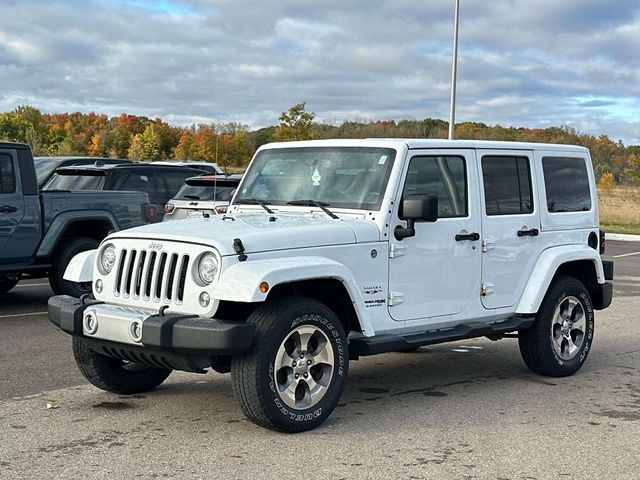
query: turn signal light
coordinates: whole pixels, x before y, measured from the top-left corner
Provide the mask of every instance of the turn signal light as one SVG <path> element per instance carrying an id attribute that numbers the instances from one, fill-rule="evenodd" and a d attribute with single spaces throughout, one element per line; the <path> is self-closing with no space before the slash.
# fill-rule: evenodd
<path id="1" fill-rule="evenodd" d="M 215 209 L 217 213 L 222 215 L 227 213 L 227 206 L 219 206 L 215 208 Z"/>
<path id="2" fill-rule="evenodd" d="M 269 284 L 266 282 L 261 282 L 259 286 L 259 291 L 264 294 L 268 292 L 269 288 Z"/>
<path id="3" fill-rule="evenodd" d="M 174 211 L 175 207 L 173 204 L 168 203 L 166 204 L 165 205 L 165 213 L 168 214 L 172 213 Z"/>

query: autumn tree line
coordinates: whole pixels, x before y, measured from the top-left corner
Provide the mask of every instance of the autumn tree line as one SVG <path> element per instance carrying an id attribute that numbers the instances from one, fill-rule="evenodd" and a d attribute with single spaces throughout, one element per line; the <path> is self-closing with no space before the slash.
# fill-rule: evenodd
<path id="1" fill-rule="evenodd" d="M 36 155 L 83 155 L 128 158 L 143 161 L 170 159 L 217 162 L 220 166 L 245 167 L 257 148 L 272 141 L 337 138 L 447 138 L 448 122 L 439 119 L 366 121 L 362 120 L 345 121 L 339 124 L 315 121 L 314 113 L 305 111 L 305 103 L 293 106 L 281 114 L 278 125 L 252 130 L 249 126 L 236 122 L 203 124 L 182 127 L 170 125 L 159 118 L 122 114 L 115 117 L 94 113 L 43 113 L 31 106 L 21 106 L 10 112 L 0 113 L 0 140 L 28 143 Z M 603 135 L 582 134 L 570 127 L 522 128 L 467 122 L 456 125 L 456 139 L 497 140 L 572 144 L 588 147 L 593 159 L 596 176 L 601 183 L 609 185 L 622 184 L 640 185 L 640 145 L 626 146 Z"/>

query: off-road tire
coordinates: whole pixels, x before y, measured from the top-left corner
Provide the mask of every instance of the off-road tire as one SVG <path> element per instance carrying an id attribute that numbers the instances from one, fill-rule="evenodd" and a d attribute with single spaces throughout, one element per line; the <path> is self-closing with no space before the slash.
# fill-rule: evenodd
<path id="1" fill-rule="evenodd" d="M 91 293 L 91 286 L 90 282 L 83 284 L 74 283 L 63 279 L 64 273 L 68 265 L 74 256 L 82 252 L 98 248 L 99 242 L 91 238 L 83 237 L 78 237 L 73 239 L 63 241 L 57 249 L 54 257 L 52 261 L 52 267 L 49 273 L 49 281 L 52 289 L 56 295 L 68 295 L 76 297 Z"/>
<path id="2" fill-rule="evenodd" d="M 563 276 L 556 279 L 548 291 L 536 316 L 536 320 L 530 328 L 519 332 L 519 345 L 522 358 L 529 369 L 538 374 L 553 377 L 559 377 L 570 376 L 579 370 L 586 360 L 592 344 L 594 333 L 594 312 L 589 293 L 583 283 L 572 277 Z M 561 304 L 571 299 L 576 299 L 579 303 L 583 313 L 585 322 L 584 333 L 580 346 L 569 360 L 561 356 L 554 346 L 554 336 L 552 328 L 555 313 Z"/>
<path id="3" fill-rule="evenodd" d="M 2 275 L 0 278 L 0 295 L 8 292 L 16 286 L 20 279 L 20 275 Z"/>
<path id="4" fill-rule="evenodd" d="M 80 371 L 87 380 L 96 387 L 109 392 L 126 395 L 146 392 L 155 389 L 171 374 L 172 370 L 165 369 L 139 364 L 125 362 L 119 359 L 97 353 L 86 345 L 81 337 L 74 336 L 72 342 L 73 352 L 76 363 Z"/>
<path id="5" fill-rule="evenodd" d="M 328 418 L 337 404 L 344 389 L 348 372 L 348 346 L 347 339 L 343 326 L 333 311 L 315 300 L 297 297 L 285 297 L 263 305 L 250 315 L 248 321 L 256 325 L 254 341 L 247 354 L 232 358 L 231 375 L 234 395 L 239 402 L 242 411 L 253 423 L 266 428 L 286 432 L 299 432 L 315 428 Z M 326 376 L 331 379 L 322 397 L 309 408 L 298 409 L 286 404 L 278 390 L 277 354 L 288 339 L 301 328 L 308 328 L 315 331 L 318 336 L 326 340 L 324 347 L 327 355 L 333 354 L 331 373 Z"/>

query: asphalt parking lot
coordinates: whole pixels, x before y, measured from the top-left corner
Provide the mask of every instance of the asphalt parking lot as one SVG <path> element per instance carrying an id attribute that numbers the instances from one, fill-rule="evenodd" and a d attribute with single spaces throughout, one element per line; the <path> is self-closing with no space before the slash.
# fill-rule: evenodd
<path id="1" fill-rule="evenodd" d="M 314 431 L 292 436 L 265 431 L 245 420 L 232 395 L 228 376 L 212 373 L 201 375 L 175 373 L 155 392 L 129 397 L 108 394 L 87 385 L 72 362 L 69 337 L 50 326 L 45 313 L 50 290 L 42 279 L 21 283 L 13 292 L 0 298 L 0 478 L 239 478 L 467 478 L 472 479 L 638 478 L 640 461 L 640 311 L 640 243 L 608 241 L 607 256 L 617 261 L 613 307 L 597 314 L 595 341 L 587 363 L 577 375 L 560 380 L 536 376 L 525 368 L 513 338 L 497 342 L 482 339 L 420 348 L 417 352 L 388 354 L 353 362 L 342 403 L 326 423 Z"/>

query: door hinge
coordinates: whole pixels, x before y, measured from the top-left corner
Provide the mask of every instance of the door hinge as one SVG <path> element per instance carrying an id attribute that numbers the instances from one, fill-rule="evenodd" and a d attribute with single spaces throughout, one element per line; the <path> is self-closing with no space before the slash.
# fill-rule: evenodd
<path id="1" fill-rule="evenodd" d="M 405 255 L 406 247 L 395 244 L 392 244 L 390 247 L 389 254 L 389 258 L 396 258 Z"/>
<path id="2" fill-rule="evenodd" d="M 486 252 L 493 248 L 493 247 L 495 243 L 493 240 L 490 240 L 485 238 L 485 239 L 482 240 L 481 248 L 482 252 Z"/>
<path id="3" fill-rule="evenodd" d="M 389 306 L 394 306 L 400 304 L 404 302 L 404 294 L 400 292 L 390 292 L 388 303 Z"/>
<path id="4" fill-rule="evenodd" d="M 481 296 L 486 296 L 494 292 L 494 285 L 490 283 L 484 282 L 486 283 L 482 283 L 481 288 Z"/>

